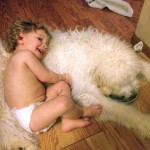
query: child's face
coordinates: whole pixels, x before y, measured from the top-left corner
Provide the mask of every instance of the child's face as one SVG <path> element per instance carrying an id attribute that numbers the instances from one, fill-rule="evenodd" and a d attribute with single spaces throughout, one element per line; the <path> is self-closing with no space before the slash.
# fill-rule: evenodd
<path id="1" fill-rule="evenodd" d="M 39 59 L 42 59 L 44 56 L 46 54 L 49 42 L 49 38 L 47 34 L 46 34 L 44 30 L 36 30 L 38 31 L 34 31 L 27 33 L 20 33 L 20 36 L 23 38 L 19 41 L 22 41 L 18 44 L 22 44 L 23 48 L 27 50 L 29 50 L 35 54 Z"/>

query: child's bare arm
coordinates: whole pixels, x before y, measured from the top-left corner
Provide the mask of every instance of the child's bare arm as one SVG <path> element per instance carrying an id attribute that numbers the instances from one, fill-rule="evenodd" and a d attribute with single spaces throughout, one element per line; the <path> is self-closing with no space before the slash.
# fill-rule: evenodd
<path id="1" fill-rule="evenodd" d="M 64 75 L 63 73 L 63 80 L 66 81 L 70 86 L 72 82 L 71 79 L 70 75 L 65 73 Z"/>
<path id="2" fill-rule="evenodd" d="M 41 63 L 37 58 L 32 52 L 27 51 L 25 52 L 24 53 L 24 59 L 25 63 L 41 82 L 54 83 L 56 83 L 63 80 L 64 81 L 65 81 L 69 84 L 71 84 L 71 79 L 69 75 L 67 74 L 58 74 L 54 72 L 47 70 Z"/>

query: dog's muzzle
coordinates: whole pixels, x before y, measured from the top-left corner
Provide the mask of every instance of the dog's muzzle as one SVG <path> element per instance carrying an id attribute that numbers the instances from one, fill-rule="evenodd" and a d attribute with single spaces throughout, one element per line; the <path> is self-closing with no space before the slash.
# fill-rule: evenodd
<path id="1" fill-rule="evenodd" d="M 134 92 L 134 94 L 133 92 L 131 96 L 127 98 L 124 96 L 119 96 L 114 94 L 110 94 L 109 97 L 114 100 L 118 102 L 126 103 L 130 103 L 134 101 L 137 97 L 138 94 Z"/>

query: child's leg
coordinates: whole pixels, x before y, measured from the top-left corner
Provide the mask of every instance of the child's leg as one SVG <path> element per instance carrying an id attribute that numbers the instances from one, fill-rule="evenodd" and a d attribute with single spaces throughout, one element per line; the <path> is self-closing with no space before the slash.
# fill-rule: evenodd
<path id="1" fill-rule="evenodd" d="M 30 127 L 32 131 L 39 131 L 47 127 L 52 123 L 59 117 L 61 116 L 62 118 L 62 129 L 65 131 L 69 131 L 73 129 L 78 127 L 82 127 L 90 124 L 90 121 L 87 119 L 78 119 L 76 118 L 90 116 L 94 116 L 101 113 L 101 109 L 100 105 L 96 105 L 84 108 L 85 109 L 82 109 L 76 106 L 73 102 L 71 98 L 70 93 L 69 87 L 65 82 L 61 82 L 52 86 L 48 89 L 49 91 L 47 94 L 47 99 L 45 103 L 39 106 L 34 109 L 31 118 Z M 69 123 L 69 127 L 65 125 Z M 73 119 L 77 119 L 78 120 L 73 120 Z"/>
<path id="2" fill-rule="evenodd" d="M 88 107 L 81 108 L 76 105 L 73 102 L 74 106 L 70 111 L 69 111 L 62 116 L 62 130 L 66 132 L 75 129 L 73 128 L 82 127 L 90 124 L 90 120 L 89 118 L 79 119 L 77 118 L 82 117 L 87 117 L 85 116 L 92 117 L 93 117 L 100 114 L 102 111 L 102 107 L 100 105 L 96 105 Z M 47 97 L 49 99 L 48 97 L 55 97 L 59 95 L 65 95 L 71 97 L 70 90 L 70 88 L 66 82 L 59 82 L 59 83 L 54 85 L 53 87 L 49 87 L 47 90 Z M 57 94 L 58 95 L 55 95 L 52 89 L 53 88 L 54 90 L 54 87 Z M 73 100 L 71 99 L 70 99 L 71 101 Z"/>
<path id="3" fill-rule="evenodd" d="M 30 127 L 33 132 L 36 132 L 41 130 L 47 127 L 54 122 L 55 122 L 58 117 L 62 116 L 73 109 L 74 111 L 74 106 L 68 98 L 64 96 L 59 96 L 54 99 L 46 102 L 36 107 L 33 111 L 31 116 Z M 70 124 L 69 128 L 64 126 L 70 119 L 67 119 L 63 121 L 63 125 L 64 130 L 69 131 L 72 126 L 73 124 L 74 128 L 86 126 L 90 124 L 90 121 L 85 119 L 72 120 L 72 124 L 71 126 Z M 74 120 L 74 124 L 73 122 Z"/>
<path id="4" fill-rule="evenodd" d="M 53 86 L 49 86 L 47 89 L 46 94 L 47 99 L 45 100 L 50 100 L 58 96 L 63 95 L 70 97 L 71 97 L 71 94 L 69 85 L 64 81 L 61 81 L 57 83 L 52 85 Z"/>
<path id="5" fill-rule="evenodd" d="M 46 94 L 47 98 L 46 101 L 48 101 L 59 96 L 65 96 L 69 98 L 67 99 L 71 101 L 69 102 L 74 105 L 73 101 L 71 97 L 70 87 L 69 86 L 66 82 L 62 81 L 59 82 L 47 88 L 47 90 Z M 70 115 L 67 117 L 71 118 L 75 118 L 73 119 L 80 118 L 78 117 L 83 115 L 83 111 L 76 106 L 75 108 L 74 106 L 74 110 L 72 110 L 69 112 L 71 113 L 67 113 L 68 116 L 68 114 Z"/>
<path id="6" fill-rule="evenodd" d="M 102 109 L 102 106 L 100 105 L 95 105 L 87 107 L 82 108 L 78 106 L 74 103 L 72 104 L 76 106 L 69 112 L 66 113 L 68 114 L 64 114 L 63 117 L 68 118 L 76 119 L 80 117 L 93 117 L 101 113 Z M 70 97 L 71 102 L 73 101 L 71 97 L 70 88 L 66 82 L 62 81 L 60 82 L 59 82 L 52 86 L 48 87 L 46 95 L 47 95 L 47 100 L 49 100 L 58 96 L 64 95 L 65 96 Z"/>
<path id="7" fill-rule="evenodd" d="M 70 119 L 62 118 L 62 131 L 67 132 L 80 127 L 84 127 L 90 125 L 91 123 L 91 119 L 89 118 L 84 118 L 72 120 Z"/>

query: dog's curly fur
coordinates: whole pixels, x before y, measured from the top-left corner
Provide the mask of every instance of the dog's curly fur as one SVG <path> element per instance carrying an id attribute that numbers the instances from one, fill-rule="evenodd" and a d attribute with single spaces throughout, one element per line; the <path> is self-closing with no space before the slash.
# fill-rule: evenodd
<path id="1" fill-rule="evenodd" d="M 136 54 L 134 52 L 130 44 L 127 43 L 119 38 L 115 36 L 100 32 L 93 28 L 89 28 L 81 31 L 78 30 L 63 32 L 60 31 L 50 32 L 53 38 L 51 42 L 48 54 L 43 62 L 47 68 L 56 72 L 61 73 L 69 73 L 72 78 L 72 95 L 75 101 L 80 105 L 86 106 L 94 104 L 99 103 L 103 106 L 103 111 L 101 115 L 97 117 L 98 120 L 109 121 L 113 121 L 135 130 L 142 136 L 145 137 L 150 138 L 150 115 L 145 113 L 140 112 L 134 105 L 130 104 L 126 104 L 114 101 L 110 98 L 113 94 L 116 97 L 121 97 L 127 101 L 134 94 L 138 93 L 140 86 L 140 81 L 142 77 L 150 81 L 150 63 L 142 59 Z M 11 114 L 4 100 L 2 80 L 6 64 L 8 59 L 5 55 L 4 49 L 2 46 L 0 49 L 1 54 L 0 57 L 0 64 L 3 64 L 0 70 L 0 103 L 1 101 L 0 110 L 0 148 L 5 149 L 10 149 L 22 147 L 22 148 L 26 147 L 27 150 L 35 150 L 39 148 L 38 141 L 35 136 L 23 130 L 16 121 Z"/>

